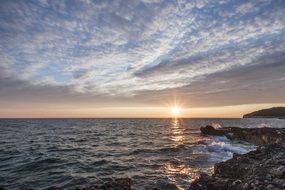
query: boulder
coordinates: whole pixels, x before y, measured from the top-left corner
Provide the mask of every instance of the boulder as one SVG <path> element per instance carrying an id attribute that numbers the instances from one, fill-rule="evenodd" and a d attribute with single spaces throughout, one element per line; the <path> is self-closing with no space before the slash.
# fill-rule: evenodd
<path id="1" fill-rule="evenodd" d="M 244 141 L 257 145 L 264 145 L 280 143 L 285 143 L 285 128 L 247 128 L 231 127 L 227 127 L 215 129 L 213 126 L 209 125 L 205 127 L 201 127 L 200 130 L 203 135 L 210 135 L 225 136 L 229 139 L 233 140 Z"/>
<path id="2" fill-rule="evenodd" d="M 260 147 L 256 150 L 243 155 L 237 155 L 231 159 L 224 162 L 219 163 L 215 164 L 214 170 L 214 174 L 210 176 L 206 174 L 201 174 L 200 177 L 195 180 L 191 183 L 190 190 L 231 190 L 272 189 L 284 189 L 285 185 L 284 172 L 285 148 L 285 144 L 273 144 Z M 284 164 L 280 165 L 280 162 Z"/>
<path id="3" fill-rule="evenodd" d="M 285 177 L 285 166 L 283 165 L 282 165 L 278 167 L 273 169 L 272 172 L 273 176 L 278 177 Z"/>

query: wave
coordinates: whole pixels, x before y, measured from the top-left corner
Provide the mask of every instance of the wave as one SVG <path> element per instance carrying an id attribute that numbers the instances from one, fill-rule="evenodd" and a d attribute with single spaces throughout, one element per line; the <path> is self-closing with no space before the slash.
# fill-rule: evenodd
<path id="1" fill-rule="evenodd" d="M 15 170 L 18 172 L 27 172 L 43 170 L 49 169 L 54 167 L 58 167 L 62 164 L 66 163 L 66 161 L 60 158 L 44 158 L 46 159 L 34 160 L 24 164 L 18 165 L 17 169 Z"/>
<path id="2" fill-rule="evenodd" d="M 156 153 L 171 152 L 175 152 L 180 151 L 187 148 L 185 144 L 180 144 L 182 145 L 178 145 L 173 147 L 166 147 L 154 149 L 143 148 L 141 149 L 137 149 L 131 152 L 131 154 L 135 154 L 150 153 Z"/>
<path id="3" fill-rule="evenodd" d="M 101 166 L 109 163 L 110 162 L 104 159 L 101 160 L 97 161 L 96 161 L 91 164 L 93 166 Z"/>
<path id="4" fill-rule="evenodd" d="M 0 182 L 6 189 L 20 189 L 17 187 L 37 187 L 37 189 L 43 189 L 53 184 L 68 188 L 84 183 L 86 184 L 96 182 L 98 178 L 102 179 L 113 176 L 126 177 L 138 177 L 134 181 L 134 188 L 141 189 L 153 180 L 162 179 L 184 186 L 183 180 L 190 180 L 184 174 L 187 168 L 191 168 L 191 172 L 207 171 L 215 163 L 231 158 L 234 153 L 242 154 L 256 148 L 248 144 L 232 142 L 225 137 L 215 137 L 200 135 L 199 127 L 212 123 L 216 123 L 215 127 L 226 126 L 254 126 L 267 124 L 274 127 L 283 126 L 285 120 L 239 119 L 186 119 L 177 127 L 173 127 L 170 120 L 145 119 L 135 120 L 101 120 L 97 119 L 81 120 L 62 120 L 27 120 L 19 121 L 13 120 L 0 122 L 0 167 Z M 163 169 L 167 165 L 171 165 L 171 171 Z M 13 123 L 17 124 L 16 128 Z"/>
<path id="5" fill-rule="evenodd" d="M 221 128 L 222 127 L 220 123 L 212 123 L 211 126 L 212 126 L 216 129 Z"/>
<path id="6" fill-rule="evenodd" d="M 206 145 L 205 146 L 206 151 L 209 153 L 209 159 L 214 161 L 218 162 L 232 158 L 234 152 L 235 153 L 240 154 L 244 154 L 255 149 L 257 147 L 256 146 L 248 144 L 249 143 L 237 143 L 229 141 L 227 138 L 222 136 L 223 137 L 216 137 L 214 138 Z"/>
<path id="7" fill-rule="evenodd" d="M 258 125 L 257 128 L 272 128 L 272 126 L 268 124 L 264 123 L 262 123 Z"/>
<path id="8" fill-rule="evenodd" d="M 163 152 L 173 152 L 180 151 L 186 148 L 186 145 L 185 144 L 182 144 L 178 145 L 174 147 L 167 147 L 158 149 L 158 151 Z"/>
<path id="9" fill-rule="evenodd" d="M 236 146 L 230 143 L 222 142 L 217 142 L 215 141 L 213 142 L 212 143 L 208 145 L 208 149 L 211 150 L 218 152 L 225 151 L 233 153 L 244 154 L 248 152 L 250 150 L 244 147 Z"/>

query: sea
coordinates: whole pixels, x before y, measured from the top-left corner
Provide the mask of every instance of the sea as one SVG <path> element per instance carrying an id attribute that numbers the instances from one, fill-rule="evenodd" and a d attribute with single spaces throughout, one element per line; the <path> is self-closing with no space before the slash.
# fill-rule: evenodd
<path id="1" fill-rule="evenodd" d="M 107 181 L 116 178 L 122 178 L 127 177 L 132 179 L 134 189 L 141 190 L 150 188 L 171 189 L 189 189 L 189 183 L 201 172 L 212 173 L 214 164 L 231 158 L 234 153 L 243 154 L 255 149 L 254 145 L 242 142 L 231 142 L 225 137 L 204 136 L 200 134 L 200 127 L 213 124 L 216 128 L 233 126 L 242 127 L 285 127 L 285 119 L 264 119 L 258 118 L 236 119 L 176 119 L 170 118 L 168 119 L 0 119 L 0 185 L 8 190 L 43 189 L 53 186 L 57 186 L 66 189 L 89 186 Z"/>

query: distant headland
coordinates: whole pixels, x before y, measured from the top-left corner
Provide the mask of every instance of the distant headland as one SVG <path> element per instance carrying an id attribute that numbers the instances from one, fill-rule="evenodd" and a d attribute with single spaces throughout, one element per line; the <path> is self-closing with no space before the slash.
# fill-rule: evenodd
<path id="1" fill-rule="evenodd" d="M 285 107 L 274 107 L 272 108 L 259 110 L 254 112 L 243 115 L 243 118 L 283 118 L 284 120 L 285 116 Z"/>

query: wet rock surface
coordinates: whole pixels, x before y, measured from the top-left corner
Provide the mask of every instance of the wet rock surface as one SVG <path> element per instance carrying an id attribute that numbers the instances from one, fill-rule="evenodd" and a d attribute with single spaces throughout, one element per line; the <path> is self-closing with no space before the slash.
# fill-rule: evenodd
<path id="1" fill-rule="evenodd" d="M 190 190 L 272 190 L 285 189 L 285 129 L 263 128 L 257 128 L 253 129 L 233 127 L 215 129 L 214 127 L 210 126 L 200 128 L 203 135 L 223 135 L 232 140 L 245 141 L 258 145 L 260 146 L 255 150 L 243 155 L 234 154 L 232 159 L 214 165 L 214 172 L 212 176 L 205 173 L 203 173 L 191 183 Z M 130 178 L 119 178 L 117 179 L 111 179 L 105 182 L 86 187 L 79 187 L 69 188 L 72 190 L 132 190 L 132 182 Z M 157 187 L 149 187 L 144 189 L 148 190 L 179 189 L 173 184 L 168 185 L 157 183 Z M 61 190 L 61 187 L 50 187 L 45 190 Z M 0 187 L 0 190 L 5 190 L 5 189 Z"/>
<path id="2" fill-rule="evenodd" d="M 201 174 L 199 178 L 194 181 L 191 185 L 190 190 L 202 190 L 206 189 L 217 190 L 228 190 L 232 189 L 241 190 L 261 189 L 259 190 L 268 189 L 285 189 L 285 173 L 284 169 L 285 165 L 285 144 L 273 144 L 275 145 L 260 146 L 256 151 L 252 151 L 248 153 L 243 155 L 239 155 L 235 154 L 233 158 L 227 161 L 216 164 L 214 170 L 214 174 L 210 176 L 206 174 Z"/>
<path id="3" fill-rule="evenodd" d="M 215 128 L 211 126 L 208 126 L 200 128 L 202 134 L 207 135 L 213 135 L 226 136 L 228 139 L 233 140 L 245 141 L 256 145 L 263 145 L 274 144 L 285 143 L 285 128 L 247 128 L 231 127 L 227 127 L 215 129 Z"/>
<path id="4" fill-rule="evenodd" d="M 272 190 L 285 189 L 285 142 L 284 129 L 262 128 L 250 129 L 246 129 L 234 127 L 216 129 L 211 126 L 208 126 L 201 128 L 201 133 L 209 135 L 224 135 L 233 140 L 237 140 L 246 141 L 260 146 L 255 150 L 243 155 L 234 154 L 232 159 L 214 165 L 214 173 L 211 177 L 207 174 L 203 173 L 199 177 L 191 183 L 190 190 Z"/>

